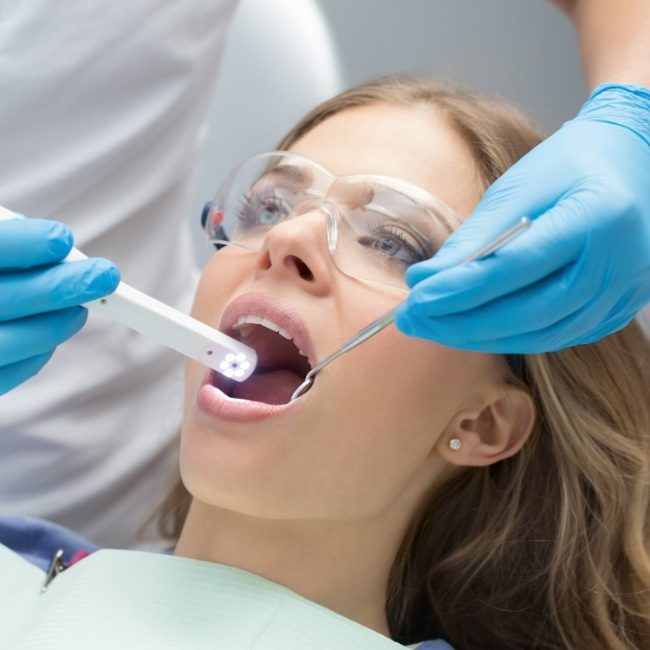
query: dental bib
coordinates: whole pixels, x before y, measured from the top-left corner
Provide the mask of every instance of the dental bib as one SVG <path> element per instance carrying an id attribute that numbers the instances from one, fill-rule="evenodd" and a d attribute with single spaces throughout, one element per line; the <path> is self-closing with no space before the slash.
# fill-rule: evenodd
<path id="1" fill-rule="evenodd" d="M 56 577 L 42 594 L 45 573 L 0 544 L 0 650 L 179 650 L 227 649 L 284 650 L 298 649 L 375 650 L 404 648 L 400 644 L 306 599 L 288 589 L 246 571 L 222 565 L 168 555 L 136 551 L 100 550 L 70 567 Z"/>

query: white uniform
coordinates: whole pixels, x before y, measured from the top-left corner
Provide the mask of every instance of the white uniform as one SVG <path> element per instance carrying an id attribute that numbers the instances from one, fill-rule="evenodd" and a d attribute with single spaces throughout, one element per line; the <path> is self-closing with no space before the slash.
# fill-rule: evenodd
<path id="1" fill-rule="evenodd" d="M 186 224 L 189 192 L 225 34 L 237 0 L 64 0 L 0 0 L 0 203 L 19 213 L 65 221 L 76 235 L 76 245 L 87 254 L 108 257 L 118 265 L 125 281 L 184 311 L 189 307 L 196 279 L 195 262 Z M 49 517 L 106 546 L 131 545 L 136 529 L 168 489 L 175 471 L 174 442 L 181 418 L 182 358 L 120 326 L 93 316 L 82 332 L 60 348 L 39 375 L 0 398 L 0 513 Z"/>

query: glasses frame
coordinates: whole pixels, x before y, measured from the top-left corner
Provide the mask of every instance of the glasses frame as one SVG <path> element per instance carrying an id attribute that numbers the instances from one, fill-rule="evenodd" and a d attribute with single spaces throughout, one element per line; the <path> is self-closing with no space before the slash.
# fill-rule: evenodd
<path id="1" fill-rule="evenodd" d="M 342 216 L 337 205 L 327 198 L 328 193 L 337 181 L 358 182 L 370 182 L 378 184 L 405 196 L 416 206 L 431 214 L 431 219 L 447 227 L 450 234 L 462 223 L 460 217 L 445 203 L 423 188 L 403 180 L 382 175 L 360 174 L 337 176 L 318 163 L 303 155 L 288 151 L 276 150 L 254 155 L 236 166 L 226 177 L 221 184 L 213 200 L 205 204 L 201 218 L 201 223 L 209 243 L 213 244 L 218 250 L 225 246 L 232 246 L 249 251 L 256 251 L 260 249 L 229 240 L 225 232 L 215 237 L 211 231 L 212 222 L 217 221 L 217 227 L 222 229 L 221 222 L 225 216 L 221 211 L 232 188 L 243 169 L 267 159 L 276 159 L 285 158 L 316 170 L 329 181 L 325 187 L 313 190 L 313 199 L 307 198 L 301 201 L 299 205 L 314 201 L 309 210 L 320 211 L 326 217 L 328 251 L 335 265 L 341 272 L 350 277 L 393 288 L 408 291 L 406 287 L 367 277 L 352 274 L 340 267 L 335 258 L 335 253 L 339 239 L 339 222 L 347 217 Z M 395 216 L 382 205 L 369 203 L 373 211 L 390 216 Z M 310 188 L 301 190 L 309 195 Z M 293 210 L 300 206 L 293 206 Z"/>

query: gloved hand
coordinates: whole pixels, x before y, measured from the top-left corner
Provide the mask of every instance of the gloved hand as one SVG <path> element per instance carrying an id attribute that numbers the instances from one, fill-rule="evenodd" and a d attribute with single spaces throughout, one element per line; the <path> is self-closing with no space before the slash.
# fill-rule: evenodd
<path id="1" fill-rule="evenodd" d="M 65 225 L 53 221 L 34 219 L 14 219 L 0 222 L 0 396 L 38 372 L 52 356 L 55 347 L 76 333 L 85 323 L 88 310 L 78 305 L 101 297 L 115 290 L 119 281 L 119 271 L 110 261 L 98 258 L 58 264 L 70 251 L 73 241 L 72 234 Z"/>
<path id="2" fill-rule="evenodd" d="M 396 326 L 405 333 L 432 340 L 447 346 L 486 352 L 537 353 L 593 342 L 625 326 L 650 300 L 650 89 L 610 84 L 597 88 L 576 117 L 526 155 L 492 185 L 470 217 L 449 238 L 433 258 L 409 267 L 405 278 L 411 289 L 407 301 L 396 314 Z M 532 227 L 491 256 L 451 269 L 523 216 L 533 219 Z"/>

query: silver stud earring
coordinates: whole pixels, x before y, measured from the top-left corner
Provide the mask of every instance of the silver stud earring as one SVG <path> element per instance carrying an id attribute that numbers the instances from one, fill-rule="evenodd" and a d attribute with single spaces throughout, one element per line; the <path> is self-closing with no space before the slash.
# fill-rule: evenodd
<path id="1" fill-rule="evenodd" d="M 448 441 L 449 448 L 455 451 L 460 449 L 462 444 L 461 440 L 457 438 L 453 438 Z"/>

